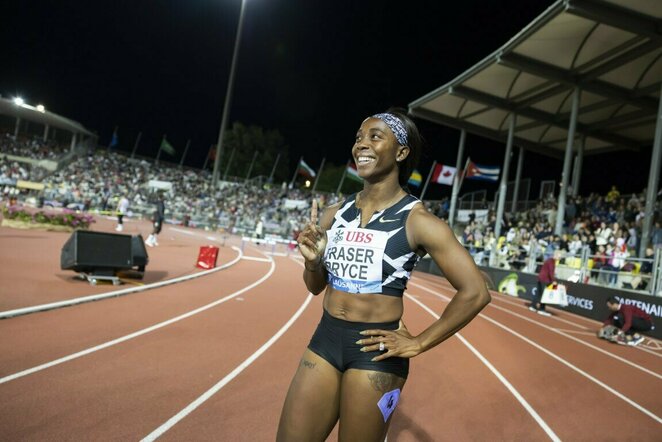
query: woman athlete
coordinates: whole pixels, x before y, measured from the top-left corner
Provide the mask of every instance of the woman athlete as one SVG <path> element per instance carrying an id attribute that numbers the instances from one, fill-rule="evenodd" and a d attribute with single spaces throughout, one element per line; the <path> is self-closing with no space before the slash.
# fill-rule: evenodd
<path id="1" fill-rule="evenodd" d="M 415 124 L 402 112 L 390 111 L 364 119 L 357 133 L 352 154 L 364 183 L 362 191 L 325 210 L 317 226 L 317 204 L 313 201 L 310 222 L 298 237 L 299 250 L 305 259 L 304 281 L 311 293 L 318 294 L 325 290 L 322 318 L 302 358 L 287 395 L 281 415 L 277 437 L 277 441 L 324 441 L 339 420 L 339 441 L 383 441 L 407 377 L 410 359 L 440 344 L 470 322 L 491 300 L 485 282 L 471 257 L 458 242 L 447 224 L 428 212 L 420 201 L 403 190 L 420 151 L 421 139 Z M 457 292 L 439 319 L 417 336 L 412 336 L 402 322 L 404 289 L 416 262 L 429 253 Z"/>

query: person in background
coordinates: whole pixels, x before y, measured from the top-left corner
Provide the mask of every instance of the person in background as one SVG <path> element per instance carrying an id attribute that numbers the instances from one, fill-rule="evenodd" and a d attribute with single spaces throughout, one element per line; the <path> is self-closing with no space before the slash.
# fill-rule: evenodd
<path id="1" fill-rule="evenodd" d="M 544 289 L 550 284 L 556 281 L 554 274 L 555 274 L 556 261 L 560 260 L 561 254 L 560 250 L 556 249 L 551 257 L 545 260 L 539 273 L 538 274 L 537 288 L 529 308 L 530 310 L 538 313 L 544 316 L 551 316 L 551 314 L 546 311 L 546 305 L 540 302 Z"/>
<path id="2" fill-rule="evenodd" d="M 616 200 L 620 197 L 620 193 L 617 189 L 616 186 L 612 186 L 611 190 L 608 193 L 606 197 L 606 201 L 608 202 L 612 202 Z"/>
<path id="3" fill-rule="evenodd" d="M 158 246 L 157 235 L 161 232 L 163 223 L 165 218 L 165 208 L 164 197 L 162 193 L 159 193 L 158 199 L 156 205 L 156 209 L 153 215 L 153 230 L 145 242 L 145 244 L 151 247 Z"/>
<path id="4" fill-rule="evenodd" d="M 603 322 L 603 328 L 607 326 L 614 326 L 620 329 L 620 330 L 611 341 L 624 345 L 636 346 L 645 340 L 638 332 L 651 331 L 654 328 L 651 316 L 641 309 L 633 305 L 622 304 L 620 300 L 612 295 L 607 301 L 607 305 L 611 313 L 607 319 Z"/>
<path id="5" fill-rule="evenodd" d="M 129 201 L 126 196 L 122 196 L 118 204 L 117 213 L 118 223 L 115 230 L 119 232 L 123 231 L 123 218 L 128 212 L 129 205 Z"/>
<path id="6" fill-rule="evenodd" d="M 256 225 L 255 230 L 255 235 L 257 242 L 258 244 L 260 240 L 264 238 L 264 224 L 263 219 L 259 219 Z"/>

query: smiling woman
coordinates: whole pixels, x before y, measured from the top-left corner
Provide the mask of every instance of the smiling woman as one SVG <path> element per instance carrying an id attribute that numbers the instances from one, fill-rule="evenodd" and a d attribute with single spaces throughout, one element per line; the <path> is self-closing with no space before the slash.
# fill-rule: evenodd
<path id="1" fill-rule="evenodd" d="M 409 372 L 409 359 L 440 344 L 466 325 L 490 300 L 483 278 L 466 250 L 459 244 L 448 226 L 427 211 L 419 200 L 403 189 L 420 153 L 421 138 L 414 123 L 402 112 L 392 110 L 365 118 L 358 130 L 352 152 L 359 176 L 364 180 L 364 190 L 325 210 L 317 225 L 317 203 L 313 202 L 310 222 L 298 237 L 299 250 L 305 259 L 304 281 L 313 295 L 325 291 L 323 317 L 302 358 L 287 395 L 281 416 L 277 440 L 282 441 L 324 441 L 339 419 L 339 440 L 383 441 Z M 428 252 L 458 292 L 441 317 L 418 336 L 412 336 L 402 321 L 404 290 L 416 263 Z"/>

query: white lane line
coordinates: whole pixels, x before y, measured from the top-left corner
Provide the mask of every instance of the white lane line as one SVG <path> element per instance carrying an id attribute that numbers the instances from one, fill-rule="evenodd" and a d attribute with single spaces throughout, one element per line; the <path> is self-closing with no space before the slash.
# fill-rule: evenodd
<path id="1" fill-rule="evenodd" d="M 582 331 L 567 329 L 554 329 L 556 330 L 567 333 L 596 337 L 596 333 L 595 332 L 587 331 Z"/>
<path id="2" fill-rule="evenodd" d="M 608 356 L 642 371 L 657 378 L 662 380 L 662 375 L 659 374 L 626 359 L 596 346 L 558 329 L 552 327 L 499 306 L 493 305 L 489 305 L 492 307 L 510 314 L 537 326 L 544 328 L 574 341 L 578 343 Z"/>
<path id="3" fill-rule="evenodd" d="M 662 375 L 648 369 L 620 356 L 589 343 L 584 340 L 571 335 L 564 331 L 556 328 L 551 327 L 543 323 L 520 314 L 503 307 L 490 303 L 489 307 L 497 309 L 535 325 L 544 328 L 553 332 L 559 334 L 580 344 L 588 347 L 635 368 L 655 377 L 662 380 Z M 422 286 L 412 283 L 418 287 L 427 290 Z M 589 333 L 594 336 L 595 336 L 595 333 Z M 430 292 L 436 295 L 436 293 Z"/>
<path id="4" fill-rule="evenodd" d="M 535 410 L 501 373 L 478 351 L 459 333 L 456 333 L 455 336 L 485 365 L 510 392 L 524 408 L 529 413 L 552 441 L 560 441 L 560 439 L 549 426 Z M 437 320 L 440 316 L 438 315 L 426 305 L 409 294 L 404 295 L 413 301 L 429 313 Z"/>
<path id="5" fill-rule="evenodd" d="M 185 234 L 193 236 L 199 236 L 195 233 L 187 230 L 176 228 L 177 227 L 172 227 L 168 230 L 174 231 Z"/>
<path id="6" fill-rule="evenodd" d="M 8 382 L 37 372 L 81 357 L 127 341 L 167 326 L 200 313 L 223 303 L 240 295 L 262 283 L 272 275 L 275 269 L 275 263 L 272 261 L 270 269 L 267 273 L 258 280 L 239 290 L 227 296 L 203 306 L 178 316 L 113 340 L 104 343 L 69 355 L 22 371 L 17 373 L 0 378 L 0 384 Z"/>
<path id="7" fill-rule="evenodd" d="M 153 441 L 162 435 L 200 406 L 240 374 L 245 369 L 249 366 L 281 337 L 299 317 L 310 303 L 314 296 L 310 292 L 304 302 L 294 314 L 279 331 L 275 334 L 257 350 L 232 371 L 204 393 L 167 421 L 142 439 L 142 441 L 147 442 Z"/>
<path id="8" fill-rule="evenodd" d="M 273 259 L 265 258 L 253 257 L 247 256 L 243 256 L 242 259 L 245 260 L 261 262 L 271 262 L 272 260 Z"/>
<path id="9" fill-rule="evenodd" d="M 504 299 L 502 295 L 497 294 L 491 298 L 506 304 L 514 306 L 520 309 L 528 310 L 528 307 L 517 302 L 506 299 Z M 579 328 L 585 331 L 591 331 L 588 327 L 575 323 L 575 322 L 564 319 L 557 316 L 552 316 L 551 319 Z"/>
<path id="10" fill-rule="evenodd" d="M 603 324 L 598 321 L 589 318 L 585 318 L 577 314 L 565 310 L 557 309 L 552 306 L 547 306 L 555 309 L 554 310 L 591 323 L 599 327 Z M 509 304 L 516 306 L 522 309 L 526 309 L 526 307 L 514 301 L 502 299 L 504 295 L 499 294 L 496 291 L 497 295 L 491 298 Z M 443 279 L 441 283 L 430 278 L 421 278 L 426 282 L 450 289 L 455 290 L 450 284 L 445 282 Z M 566 323 L 585 330 L 592 330 L 589 328 L 556 316 L 552 316 L 550 319 Z M 641 345 L 633 348 L 653 355 L 657 357 L 662 357 L 662 354 L 647 348 L 643 348 L 646 347 Z M 653 338 L 647 337 L 652 342 L 659 342 Z M 595 332 L 590 334 L 595 335 Z"/>
<path id="11" fill-rule="evenodd" d="M 187 275 L 166 280 L 125 289 L 94 295 L 87 296 L 46 304 L 44 304 L 7 311 L 0 312 L 0 319 L 4 319 L 22 315 L 50 310 L 95 301 L 111 298 L 144 291 L 193 279 L 208 275 L 230 267 L 240 261 L 243 257 L 243 253 L 238 247 L 232 246 L 232 249 L 236 251 L 237 255 L 232 261 L 215 268 Z"/>
<path id="12" fill-rule="evenodd" d="M 480 312 L 478 316 L 488 321 L 519 338 L 580 374 L 640 411 L 647 415 L 662 425 L 662 418 L 661 418 L 639 404 L 635 402 L 623 394 L 612 388 L 571 363 L 526 337 Z M 451 299 L 418 284 L 412 283 L 411 284 L 431 293 L 436 296 L 447 301 Z"/>
<path id="13" fill-rule="evenodd" d="M 528 308 L 520 302 L 515 301 L 515 299 L 519 299 L 521 302 L 526 300 L 522 298 L 511 297 L 514 299 L 508 299 L 509 295 L 505 295 L 499 292 L 493 291 L 497 294 L 491 298 L 493 299 L 506 304 L 512 305 L 516 307 L 521 309 L 528 310 Z M 447 280 L 443 279 L 436 281 L 431 278 L 420 278 L 429 283 L 435 284 L 435 285 L 453 290 L 455 289 Z M 556 316 L 553 316 L 551 319 L 585 330 L 589 330 L 589 328 L 585 326 L 576 323 Z"/>

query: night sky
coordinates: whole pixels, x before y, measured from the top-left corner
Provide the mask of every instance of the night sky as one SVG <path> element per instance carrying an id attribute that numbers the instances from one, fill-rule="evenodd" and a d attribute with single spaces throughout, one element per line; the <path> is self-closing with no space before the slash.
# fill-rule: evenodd
<path id="1" fill-rule="evenodd" d="M 325 2 L 313 0 L 248 0 L 230 116 L 230 120 L 281 131 L 290 150 L 291 168 L 300 154 L 316 169 L 323 156 L 337 165 L 348 160 L 356 129 L 364 117 L 392 106 L 403 106 L 449 81 L 499 47 L 552 4 L 552 0 L 391 1 L 353 0 Z M 107 145 L 114 127 L 119 126 L 119 149 L 130 151 L 139 130 L 144 133 L 138 154 L 155 156 L 162 134 L 181 152 L 187 139 L 193 140 L 186 164 L 201 167 L 209 146 L 217 141 L 241 0 L 117 1 L 63 1 L 4 0 L 0 30 L 0 95 L 21 96 L 30 104 L 43 103 L 47 109 L 77 121 L 100 135 L 100 144 Z M 586 159 L 581 192 L 606 191 L 614 182 L 625 192 L 640 191 L 646 186 L 650 149 L 639 154 L 621 153 Z M 418 168 L 425 177 L 433 160 L 454 165 L 459 131 L 417 121 L 428 145 Z M 504 146 L 469 134 L 466 150 L 476 163 L 502 164 Z M 523 178 L 558 179 L 563 163 L 527 152 Z M 428 191 L 431 198 L 450 194 L 450 187 L 434 185 Z M 496 189 L 496 184 L 468 183 L 462 190 Z M 534 183 L 531 198 L 537 198 L 538 186 Z M 622 174 L 624 166 L 636 173 Z"/>

